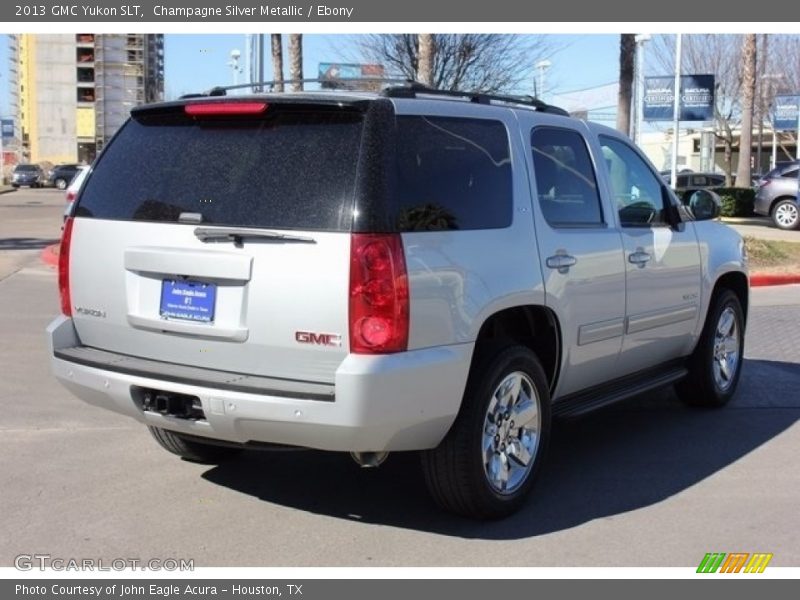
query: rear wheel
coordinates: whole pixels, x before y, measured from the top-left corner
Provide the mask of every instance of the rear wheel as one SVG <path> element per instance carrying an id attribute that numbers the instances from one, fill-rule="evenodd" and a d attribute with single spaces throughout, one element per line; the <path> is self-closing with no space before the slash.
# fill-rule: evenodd
<path id="1" fill-rule="evenodd" d="M 67 181 L 63 178 L 59 178 L 54 181 L 56 189 L 62 190 L 66 189 L 67 185 Z"/>
<path id="2" fill-rule="evenodd" d="M 550 432 L 549 390 L 544 372 L 536 355 L 526 347 L 510 346 L 497 353 L 484 351 L 476 360 L 470 375 L 460 413 L 444 440 L 437 448 L 422 453 L 422 463 L 427 485 L 435 501 L 445 510 L 473 518 L 489 519 L 504 517 L 516 511 L 522 504 L 533 485 L 542 463 Z"/>
<path id="3" fill-rule="evenodd" d="M 223 461 L 236 456 L 241 452 L 240 448 L 204 443 L 185 437 L 180 434 L 160 428 L 148 426 L 150 433 L 161 446 L 168 451 L 190 461 L 202 463 L 214 463 Z"/>
<path id="4" fill-rule="evenodd" d="M 679 395 L 684 402 L 692 406 L 717 407 L 725 405 L 735 393 L 741 371 L 743 356 L 744 332 L 744 319 L 740 301 L 732 290 L 724 289 L 716 294 L 712 302 L 701 338 L 695 351 L 689 361 L 689 376 L 676 386 Z"/>
<path id="5" fill-rule="evenodd" d="M 778 202 L 774 207 L 772 213 L 772 217 L 773 221 L 778 228 L 785 230 L 792 230 L 797 229 L 800 225 L 800 209 L 795 201 L 791 199 L 786 199 Z"/>

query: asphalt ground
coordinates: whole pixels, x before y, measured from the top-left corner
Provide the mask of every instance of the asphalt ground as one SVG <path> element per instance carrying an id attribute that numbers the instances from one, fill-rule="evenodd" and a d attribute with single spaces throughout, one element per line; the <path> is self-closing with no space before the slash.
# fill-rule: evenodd
<path id="1" fill-rule="evenodd" d="M 521 512 L 501 522 L 479 523 L 443 514 L 429 501 L 414 454 L 394 454 L 379 470 L 361 470 L 345 455 L 310 451 L 244 453 L 238 460 L 216 466 L 188 463 L 161 450 L 138 422 L 83 404 L 50 376 L 44 328 L 59 310 L 54 270 L 40 262 L 39 251 L 58 236 L 63 197 L 50 189 L 0 195 L 0 335 L 0 566 L 11 566 L 18 554 L 45 553 L 62 558 L 191 558 L 199 566 L 696 566 L 707 552 L 772 552 L 772 566 L 800 566 L 797 512 L 800 501 L 800 392 L 800 285 L 753 289 L 743 377 L 736 398 L 723 410 L 685 409 L 668 389 L 574 421 L 556 422 L 547 464 L 533 496 Z"/>

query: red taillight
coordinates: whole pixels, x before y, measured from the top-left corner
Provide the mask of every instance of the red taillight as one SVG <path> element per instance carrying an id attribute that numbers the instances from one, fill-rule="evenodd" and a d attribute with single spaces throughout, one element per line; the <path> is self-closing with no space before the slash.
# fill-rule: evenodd
<path id="1" fill-rule="evenodd" d="M 409 323 L 409 297 L 408 280 L 401 237 L 397 234 L 353 234 L 351 242 L 349 315 L 350 349 L 352 353 L 371 354 L 400 352 L 407 350 Z"/>
<path id="2" fill-rule="evenodd" d="M 266 111 L 268 104 L 264 102 L 213 102 L 209 103 L 199 103 L 185 104 L 184 109 L 186 114 L 192 116 L 242 115 L 253 115 L 260 114 Z"/>
<path id="3" fill-rule="evenodd" d="M 65 197 L 65 199 L 67 203 L 75 201 L 76 195 L 75 191 L 67 191 Z"/>
<path id="4" fill-rule="evenodd" d="M 69 269 L 69 261 L 70 247 L 74 220 L 70 217 L 65 221 L 61 239 L 58 261 L 58 281 L 61 309 L 62 313 L 66 316 L 72 316 L 71 296 L 70 292 Z"/>

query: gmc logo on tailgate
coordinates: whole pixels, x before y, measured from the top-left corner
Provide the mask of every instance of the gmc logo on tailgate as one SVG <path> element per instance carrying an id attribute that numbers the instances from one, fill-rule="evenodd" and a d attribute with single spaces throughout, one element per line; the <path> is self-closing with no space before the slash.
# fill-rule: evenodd
<path id="1" fill-rule="evenodd" d="M 295 334 L 295 339 L 298 343 L 337 347 L 341 346 L 341 336 L 338 334 L 318 333 L 305 331 L 297 331 Z"/>

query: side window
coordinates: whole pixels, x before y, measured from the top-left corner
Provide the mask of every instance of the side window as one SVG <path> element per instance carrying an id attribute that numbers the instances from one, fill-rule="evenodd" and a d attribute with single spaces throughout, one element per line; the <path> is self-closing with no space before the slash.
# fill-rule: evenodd
<path id="1" fill-rule="evenodd" d="M 653 174 L 642 158 L 627 144 L 617 139 L 600 135 L 600 142 L 608 170 L 613 199 L 619 214 L 622 227 L 633 227 L 664 223 L 665 219 L 661 182 L 657 176 Z"/>
<path id="2" fill-rule="evenodd" d="M 589 153 L 583 137 L 577 132 L 565 129 L 545 127 L 537 127 L 531 134 L 532 155 L 536 184 L 536 192 L 543 215 L 549 224 L 556 227 L 583 226 L 599 225 L 603 223 L 601 204 L 595 175 Z"/>
<path id="3" fill-rule="evenodd" d="M 505 228 L 511 225 L 513 212 L 512 169 L 508 135 L 503 123 L 496 120 L 418 116 L 399 116 L 397 120 L 397 196 L 398 212 L 395 219 L 398 231 L 431 231 Z"/>
<path id="4" fill-rule="evenodd" d="M 798 176 L 798 168 L 795 168 L 788 170 L 781 175 L 781 177 L 786 178 L 797 178 Z"/>

